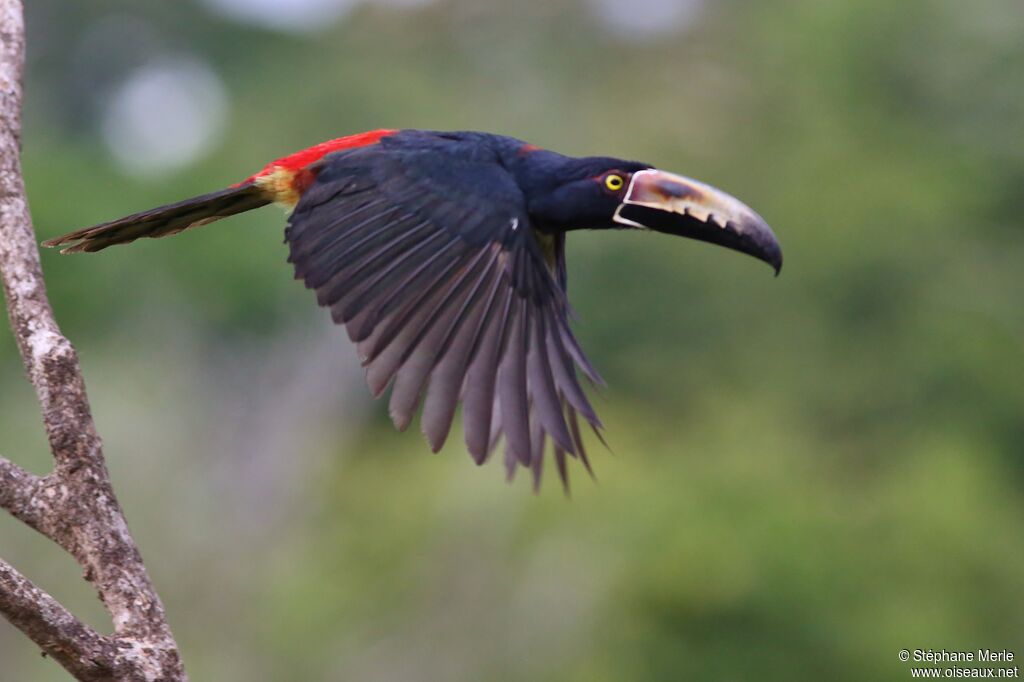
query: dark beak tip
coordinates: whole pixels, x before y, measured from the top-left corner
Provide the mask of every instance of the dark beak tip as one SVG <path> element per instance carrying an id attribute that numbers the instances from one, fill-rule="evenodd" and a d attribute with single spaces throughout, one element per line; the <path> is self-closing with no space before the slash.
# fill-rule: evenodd
<path id="1" fill-rule="evenodd" d="M 755 243 L 759 246 L 755 247 L 759 253 L 755 254 L 772 267 L 774 271 L 774 276 L 778 277 L 781 272 L 783 265 L 783 253 L 780 245 L 771 228 L 763 220 L 759 219 L 754 225 L 750 232 L 755 235 Z"/>
<path id="2" fill-rule="evenodd" d="M 781 247 L 770 226 L 759 218 L 753 221 L 745 222 L 740 227 L 731 222 L 729 224 L 738 234 L 742 235 L 746 244 L 739 249 L 770 265 L 774 272 L 774 276 L 778 277 L 781 272 L 783 264 L 783 255 Z"/>

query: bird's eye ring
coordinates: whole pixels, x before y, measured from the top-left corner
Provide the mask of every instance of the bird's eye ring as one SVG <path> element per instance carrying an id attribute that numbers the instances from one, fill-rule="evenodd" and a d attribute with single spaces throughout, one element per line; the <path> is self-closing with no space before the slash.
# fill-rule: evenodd
<path id="1" fill-rule="evenodd" d="M 624 185 L 624 180 L 621 175 L 613 174 L 609 174 L 605 179 L 605 186 L 612 191 L 620 191 Z"/>

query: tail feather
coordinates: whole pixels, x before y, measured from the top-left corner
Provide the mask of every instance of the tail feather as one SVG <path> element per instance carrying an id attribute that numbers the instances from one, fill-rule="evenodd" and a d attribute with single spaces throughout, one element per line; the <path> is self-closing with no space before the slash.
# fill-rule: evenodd
<path id="1" fill-rule="evenodd" d="M 158 238 L 175 234 L 190 228 L 201 226 L 220 219 L 269 204 L 272 200 L 263 189 L 251 181 L 241 185 L 127 216 L 120 219 L 86 228 L 43 242 L 44 246 L 53 247 L 63 246 L 62 253 L 93 252 L 118 244 L 126 244 L 141 238 Z"/>

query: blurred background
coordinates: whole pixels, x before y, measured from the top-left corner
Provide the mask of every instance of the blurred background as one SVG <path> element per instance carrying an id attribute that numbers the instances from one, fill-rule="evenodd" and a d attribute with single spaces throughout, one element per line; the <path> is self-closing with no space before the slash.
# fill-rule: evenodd
<path id="1" fill-rule="evenodd" d="M 649 234 L 603 233 L 570 237 L 568 263 L 579 338 L 610 384 L 597 399 L 613 454 L 592 443 L 598 483 L 576 466 L 569 500 L 552 477 L 535 496 L 526 476 L 506 486 L 500 463 L 475 468 L 457 437 L 435 457 L 415 429 L 398 435 L 366 389 L 351 345 L 291 274 L 282 240 L 283 215 L 272 208 L 172 238 L 75 258 L 43 253 L 52 302 L 80 354 L 116 488 L 165 604 L 193 680 L 239 680 L 908 680 L 900 648 L 1024 650 L 1024 226 L 1024 8 L 1018 0 L 966 4 L 957 0 L 549 0 L 527 3 L 472 0 L 229 0 L 167 2 L 31 0 L 24 170 L 39 238 L 235 183 L 273 158 L 329 138 L 381 127 L 477 129 L 513 135 L 565 153 L 633 157 L 712 183 L 742 198 L 770 221 L 786 250 L 786 268 L 777 281 L 763 264 L 716 247 Z M 100 629 L 110 623 L 71 559 L 25 528 L 0 515 L 0 554 Z M 41 473 L 50 465 L 38 410 L 6 325 L 0 335 L 0 452 Z M 0 680 L 64 680 L 64 672 L 0 620 Z"/>

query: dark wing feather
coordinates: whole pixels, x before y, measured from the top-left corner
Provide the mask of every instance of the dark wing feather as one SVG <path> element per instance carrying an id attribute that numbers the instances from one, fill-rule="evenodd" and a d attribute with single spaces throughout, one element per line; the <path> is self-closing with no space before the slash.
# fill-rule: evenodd
<path id="1" fill-rule="evenodd" d="M 492 254 L 461 306 L 455 319 L 446 331 L 438 352 L 440 359 L 431 377 L 421 420 L 422 429 L 427 437 L 432 449 L 436 452 L 441 448 L 448 434 L 465 378 L 478 331 L 487 312 L 487 305 L 482 301 L 500 280 L 497 257 L 499 251 L 494 249 Z"/>
<path id="2" fill-rule="evenodd" d="M 564 236 L 542 237 L 532 230 L 522 194 L 514 180 L 486 145 L 469 145 L 420 133 L 402 133 L 373 146 L 331 154 L 316 167 L 316 179 L 302 197 L 290 219 L 286 235 L 294 270 L 356 343 L 372 394 L 378 396 L 392 384 L 389 410 L 397 428 L 406 428 L 425 393 L 421 427 L 435 452 L 447 438 L 458 402 L 462 400 L 465 441 L 474 462 L 483 463 L 503 434 L 510 476 L 518 466 L 530 467 L 539 486 L 546 440 L 551 437 L 558 474 L 567 488 L 566 455 L 579 457 L 587 464 L 576 415 L 598 428 L 600 424 L 576 377 L 577 366 L 594 381 L 601 381 L 571 335 L 565 291 Z"/>
<path id="3" fill-rule="evenodd" d="M 496 432 L 494 420 L 499 407 L 494 400 L 501 340 L 515 293 L 508 285 L 506 273 L 498 278 L 480 326 L 475 333 L 474 352 L 464 383 L 463 392 L 463 417 L 466 445 L 473 459 L 480 465 L 485 461 L 492 448 Z"/>
<path id="4" fill-rule="evenodd" d="M 525 299 L 517 297 L 512 306 L 510 323 L 506 330 L 507 339 L 498 374 L 498 399 L 501 405 L 501 417 L 507 448 L 518 462 L 526 467 L 532 464 L 532 449 L 530 440 L 528 390 L 526 368 L 527 338 L 529 331 L 529 319 L 525 310 L 527 303 Z"/>

